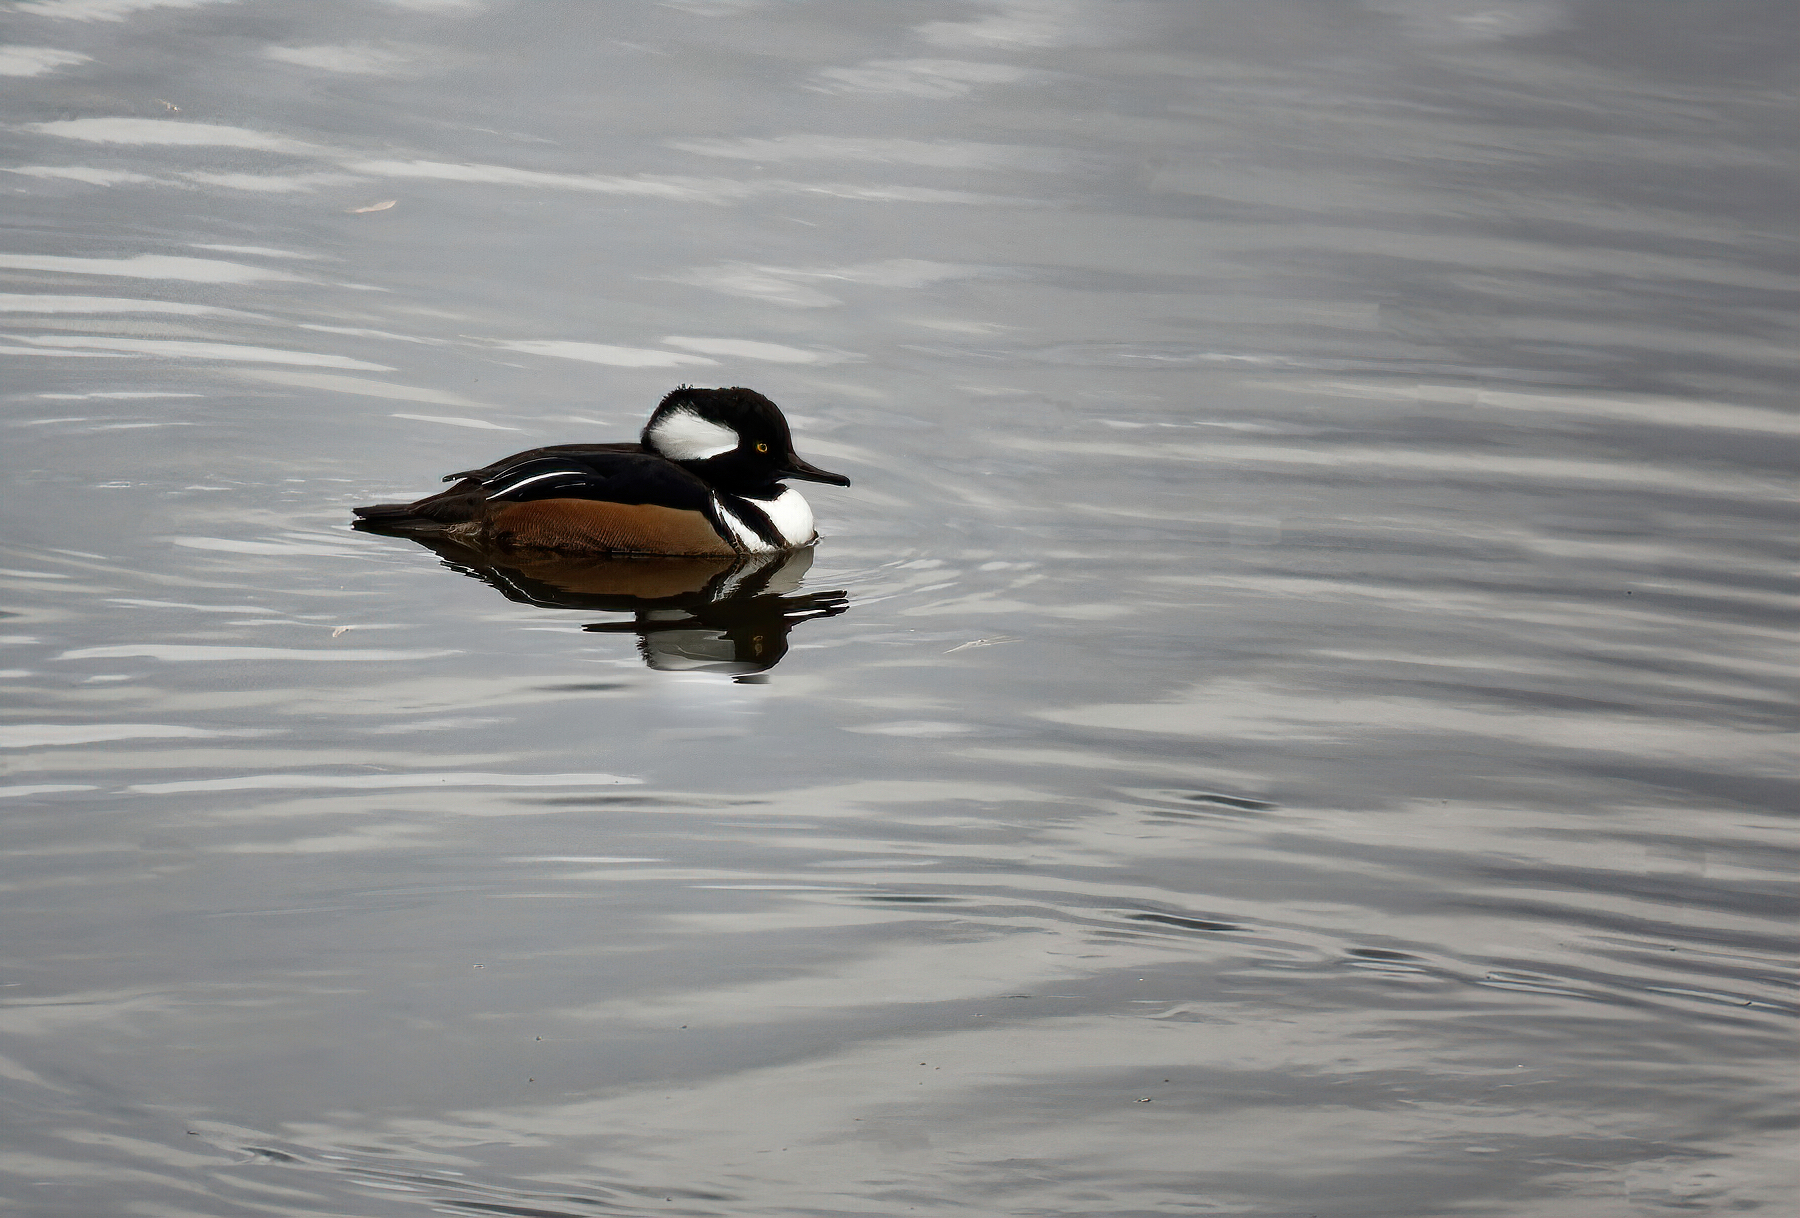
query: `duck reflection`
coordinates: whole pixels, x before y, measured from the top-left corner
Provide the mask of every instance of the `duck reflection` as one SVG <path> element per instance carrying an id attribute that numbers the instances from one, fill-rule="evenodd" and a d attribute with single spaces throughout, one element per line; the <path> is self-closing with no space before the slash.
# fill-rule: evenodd
<path id="1" fill-rule="evenodd" d="M 586 625 L 587 632 L 634 635 L 647 666 L 658 670 L 725 673 L 747 681 L 775 666 L 788 651 L 788 633 L 801 620 L 839 615 L 849 607 L 845 591 L 803 593 L 798 590 L 812 563 L 812 549 L 740 558 L 623 556 L 579 557 L 547 551 L 485 549 L 449 540 L 412 538 L 438 554 L 446 566 L 487 583 L 512 601 L 547 608 L 632 613 L 634 619 Z"/>

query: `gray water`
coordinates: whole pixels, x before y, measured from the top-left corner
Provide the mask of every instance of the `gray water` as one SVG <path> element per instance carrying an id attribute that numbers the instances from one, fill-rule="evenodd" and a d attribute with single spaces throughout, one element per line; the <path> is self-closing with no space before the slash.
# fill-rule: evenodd
<path id="1" fill-rule="evenodd" d="M 6 605 L 0 1196 L 28 1215 L 1617 1215 L 1793 1211 L 1793 1062 L 1795 47 L 1791 4 L 1485 0 L 925 3 L 29 0 L 0 13 Z M 482 560 L 350 530 L 350 506 L 429 493 L 441 475 L 544 442 L 626 440 L 677 383 L 754 386 L 789 411 L 801 455 L 855 482 L 807 489 L 824 537 L 807 565 L 645 586 L 641 569 Z"/>

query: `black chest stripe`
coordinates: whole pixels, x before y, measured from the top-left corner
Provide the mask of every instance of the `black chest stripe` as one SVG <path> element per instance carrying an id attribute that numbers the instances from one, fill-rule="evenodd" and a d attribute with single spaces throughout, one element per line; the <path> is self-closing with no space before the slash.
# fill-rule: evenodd
<path id="1" fill-rule="evenodd" d="M 775 526 L 765 510 L 752 499 L 720 491 L 718 497 L 724 511 L 729 512 L 766 542 L 778 549 L 786 548 L 788 543 Z"/>

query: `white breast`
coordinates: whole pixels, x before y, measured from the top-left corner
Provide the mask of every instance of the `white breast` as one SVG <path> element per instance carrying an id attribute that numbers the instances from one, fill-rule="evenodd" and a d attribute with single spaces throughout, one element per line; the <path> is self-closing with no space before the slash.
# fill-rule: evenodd
<path id="1" fill-rule="evenodd" d="M 804 545 L 814 541 L 817 535 L 813 513 L 805 498 L 796 490 L 785 486 L 776 499 L 759 503 L 789 548 Z"/>
<path id="2" fill-rule="evenodd" d="M 785 487 L 772 499 L 755 499 L 751 501 L 767 515 L 783 543 L 781 547 L 773 546 L 732 513 L 729 507 L 715 499 L 715 504 L 721 518 L 733 532 L 743 550 L 749 553 L 769 553 L 779 549 L 792 548 L 809 544 L 817 537 L 812 511 L 803 496 L 794 489 Z"/>

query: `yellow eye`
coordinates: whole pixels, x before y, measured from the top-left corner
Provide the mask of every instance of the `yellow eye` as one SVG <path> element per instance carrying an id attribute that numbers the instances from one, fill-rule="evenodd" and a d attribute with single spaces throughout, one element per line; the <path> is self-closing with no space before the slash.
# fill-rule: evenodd
<path id="1" fill-rule="evenodd" d="M 766 453 L 769 449 L 767 443 L 759 442 L 754 446 L 759 453 Z"/>

